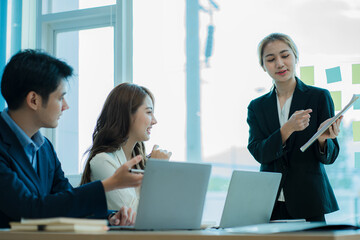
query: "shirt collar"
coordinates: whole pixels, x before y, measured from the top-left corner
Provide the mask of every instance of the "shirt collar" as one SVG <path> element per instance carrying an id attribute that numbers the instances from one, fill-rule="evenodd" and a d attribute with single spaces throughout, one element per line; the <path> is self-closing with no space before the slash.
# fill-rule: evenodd
<path id="1" fill-rule="evenodd" d="M 42 134 L 38 131 L 30 138 L 15 122 L 9 115 L 8 113 L 8 109 L 6 107 L 1 113 L 1 115 L 4 120 L 8 125 L 14 133 L 18 139 L 22 147 L 25 148 L 30 144 L 34 146 L 36 151 L 37 150 L 41 147 L 44 142 L 44 138 Z"/>

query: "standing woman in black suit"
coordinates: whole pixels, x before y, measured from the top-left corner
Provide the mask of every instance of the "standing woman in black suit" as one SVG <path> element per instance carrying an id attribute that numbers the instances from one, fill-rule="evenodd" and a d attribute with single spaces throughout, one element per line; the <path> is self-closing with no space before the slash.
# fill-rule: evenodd
<path id="1" fill-rule="evenodd" d="M 305 151 L 301 152 L 300 147 L 308 141 L 316 131 L 334 116 L 334 105 L 330 94 L 328 90 L 306 85 L 296 76 L 295 67 L 298 61 L 298 54 L 297 47 L 289 36 L 279 33 L 272 33 L 264 38 L 258 45 L 258 55 L 260 64 L 264 71 L 272 78 L 274 85 L 270 92 L 251 101 L 248 107 L 248 114 L 247 121 L 250 127 L 249 134 L 248 149 L 253 156 L 261 165 L 260 171 L 279 172 L 283 174 L 281 183 L 271 219 L 295 219 L 300 218 L 309 221 L 325 221 L 324 214 L 339 210 L 335 197 L 324 168 L 324 164 L 332 164 L 337 158 L 339 151 L 339 145 L 336 137 L 339 133 L 339 127 L 342 117 L 338 120 Z"/>

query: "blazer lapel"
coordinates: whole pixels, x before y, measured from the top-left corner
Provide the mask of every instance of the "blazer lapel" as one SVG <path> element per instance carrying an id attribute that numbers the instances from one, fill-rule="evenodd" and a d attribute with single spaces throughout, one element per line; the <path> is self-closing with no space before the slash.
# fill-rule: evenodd
<path id="1" fill-rule="evenodd" d="M 9 154 L 12 158 L 21 168 L 26 176 L 31 180 L 38 191 L 39 193 L 40 191 L 40 180 L 33 167 L 27 157 L 24 151 L 15 135 L 11 130 L 4 120 L 0 117 L 0 124 L 1 124 L 6 127 L 2 127 L 2 129 L 8 130 L 1 132 L 4 143 L 8 146 L 8 152 Z"/>
<path id="2" fill-rule="evenodd" d="M 24 173 L 33 183 L 38 191 L 40 192 L 40 180 L 38 176 L 30 162 L 28 158 L 27 158 L 23 149 L 13 145 L 9 147 L 9 154 L 12 156 L 13 160 L 17 162 L 20 167 L 21 167 Z"/>
<path id="3" fill-rule="evenodd" d="M 280 124 L 279 119 L 277 105 L 277 99 L 275 89 L 275 87 L 272 91 L 264 100 L 262 107 L 266 121 L 262 122 L 268 125 L 268 128 L 270 132 L 271 134 L 280 128 Z"/>
<path id="4" fill-rule="evenodd" d="M 49 183 L 49 173 L 47 161 L 48 161 L 48 157 L 43 155 L 45 154 L 39 149 L 36 154 L 37 155 L 38 173 L 38 178 L 39 176 L 41 187 L 42 185 L 41 191 L 47 191 L 48 185 L 49 187 L 48 181 Z M 50 185 L 51 187 L 51 184 Z"/>
<path id="5" fill-rule="evenodd" d="M 296 77 L 297 83 L 296 87 L 294 91 L 291 105 L 289 113 L 289 119 L 295 111 L 301 110 L 305 110 L 307 105 L 307 99 L 308 99 L 306 95 L 307 95 L 308 87 L 297 78 Z"/>
<path id="6" fill-rule="evenodd" d="M 292 100 L 291 104 L 288 118 L 290 118 L 295 111 L 302 110 L 306 110 L 308 104 L 307 102 L 308 96 L 307 98 L 308 87 L 300 80 L 296 77 L 297 84 L 294 91 Z M 292 134 L 289 140 L 290 141 L 290 145 L 292 145 L 296 137 L 296 132 Z"/>

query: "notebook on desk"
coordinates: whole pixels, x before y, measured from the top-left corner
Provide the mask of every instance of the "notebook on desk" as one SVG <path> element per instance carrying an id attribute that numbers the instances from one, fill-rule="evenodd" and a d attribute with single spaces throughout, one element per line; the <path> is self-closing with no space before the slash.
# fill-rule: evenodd
<path id="1" fill-rule="evenodd" d="M 281 179 L 281 173 L 263 172 L 233 171 L 227 194 L 219 228 L 226 228 L 243 226 L 255 224 L 269 223 L 272 212 L 275 202 Z"/>
<path id="2" fill-rule="evenodd" d="M 175 162 L 151 159 L 147 162 L 140 193 L 140 198 L 136 218 L 135 225 L 131 227 L 112 226 L 109 230 L 166 230 L 189 229 L 200 229 L 201 222 L 206 194 L 211 170 L 211 165 L 185 162 Z"/>

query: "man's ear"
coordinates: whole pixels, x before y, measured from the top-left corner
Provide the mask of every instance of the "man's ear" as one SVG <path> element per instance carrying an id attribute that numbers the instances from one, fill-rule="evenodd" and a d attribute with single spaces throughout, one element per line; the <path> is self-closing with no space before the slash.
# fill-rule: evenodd
<path id="1" fill-rule="evenodd" d="M 41 96 L 35 92 L 33 91 L 31 91 L 27 94 L 26 99 L 26 105 L 30 108 L 34 110 L 36 110 L 41 106 L 42 102 Z"/>

